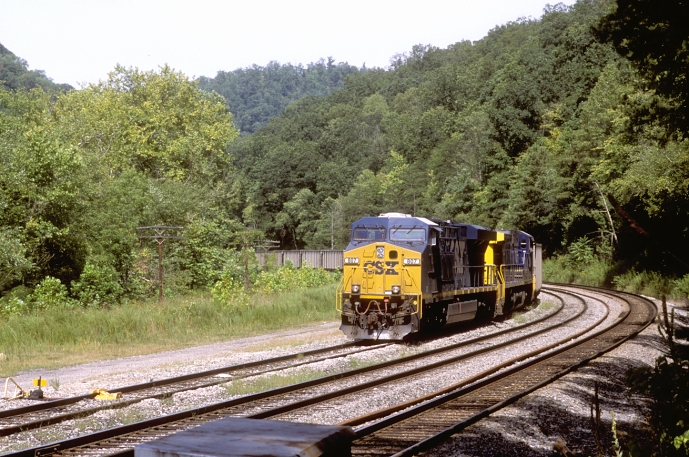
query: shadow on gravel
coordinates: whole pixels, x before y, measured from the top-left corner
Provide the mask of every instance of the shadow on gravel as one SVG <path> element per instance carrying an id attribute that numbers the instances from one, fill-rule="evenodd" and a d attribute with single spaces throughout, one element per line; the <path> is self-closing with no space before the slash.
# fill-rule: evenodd
<path id="1" fill-rule="evenodd" d="M 656 335 L 639 335 L 634 338 L 634 342 L 646 348 L 651 349 L 657 351 L 665 351 L 668 349 Z"/>
<path id="2" fill-rule="evenodd" d="M 624 383 L 626 371 L 630 368 L 639 366 L 639 362 L 633 359 L 608 357 L 594 362 L 557 381 L 558 390 L 540 390 L 524 398 L 453 437 L 444 444 L 424 455 L 433 457 L 458 455 L 475 457 L 494 456 L 542 456 L 563 455 L 553 451 L 553 445 L 559 436 L 574 455 L 591 456 L 598 455 L 594 429 L 598 429 L 599 442 L 604 455 L 615 455 L 612 448 L 611 411 L 615 414 L 619 436 L 624 443 L 626 435 L 634 438 L 638 447 L 643 450 L 649 450 L 651 437 L 644 420 L 647 400 L 639 396 L 630 397 Z M 598 428 L 591 419 L 591 406 L 594 401 L 595 381 L 599 384 L 600 422 Z"/>

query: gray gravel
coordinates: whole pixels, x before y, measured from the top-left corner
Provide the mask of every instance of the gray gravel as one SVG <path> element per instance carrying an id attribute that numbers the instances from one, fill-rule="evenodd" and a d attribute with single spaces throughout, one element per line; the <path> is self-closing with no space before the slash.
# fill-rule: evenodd
<path id="1" fill-rule="evenodd" d="M 613 392 L 621 391 L 619 372 L 623 366 L 653 363 L 657 348 L 637 343 L 643 337 L 645 342 L 655 334 L 654 328 L 633 342 L 627 343 L 609 355 L 564 378 L 556 384 L 570 383 L 560 391 L 548 394 L 549 387 L 542 389 L 457 436 L 432 455 L 499 455 L 487 450 L 483 453 L 476 453 L 490 441 L 505 445 L 506 455 L 523 455 L 509 450 L 528 448 L 529 455 L 552 455 L 552 443 L 559 437 L 570 443 L 578 443 L 578 435 L 583 441 L 588 430 L 579 423 L 588 418 L 588 405 L 593 376 L 610 376 Z M 93 388 L 127 385 L 240 363 L 342 343 L 346 339 L 338 332 L 336 323 L 326 323 L 320 326 L 231 342 L 154 355 L 107 361 L 43 373 L 25 373 L 16 378 L 21 384 L 40 374 L 46 379 L 60 379 L 60 389 L 56 392 L 46 389 L 48 395 L 68 396 L 82 394 Z M 0 439 L 0 452 L 7 452 L 84 434 L 100 429 L 119 425 L 233 398 L 223 386 L 180 393 L 166 400 L 147 400 L 130 407 L 100 412 L 90 417 Z M 512 350 L 494 359 L 483 358 L 480 362 L 459 364 L 451 370 L 445 369 L 440 376 L 421 378 L 399 390 L 377 392 L 374 406 L 368 396 L 348 397 L 346 405 L 330 405 L 298 419 L 307 422 L 334 423 L 439 389 L 443 386 L 457 382 L 502 360 L 516 355 Z M 411 345 L 392 345 L 347 358 L 313 364 L 310 368 L 324 372 L 335 372 L 363 364 L 395 358 L 411 353 L 447 345 L 516 325 L 518 321 L 531 320 L 550 312 L 537 308 L 517 318 L 472 329 L 447 337 Z M 595 302 L 576 324 L 561 327 L 557 332 L 549 332 L 551 340 L 566 331 L 571 333 L 600 318 L 606 310 Z M 620 428 L 641 416 L 625 408 L 615 409 Z M 616 320 L 621 309 L 619 304 L 611 301 L 608 321 Z M 547 336 L 523 345 L 525 351 L 546 343 Z M 568 300 L 569 306 L 557 319 L 571 315 L 580 306 Z M 609 370 L 601 375 L 588 372 L 600 362 Z M 638 345 L 631 355 L 616 354 L 627 346 Z M 605 390 L 606 400 L 614 398 L 618 405 L 626 404 L 611 393 Z M 0 402 L 3 408 L 20 406 L 19 402 Z M 567 425 L 571 413 L 576 420 L 573 427 Z M 526 407 L 520 403 L 532 400 Z M 548 426 L 538 425 L 543 419 Z"/>
<path id="2" fill-rule="evenodd" d="M 612 448 L 612 413 L 616 421 L 620 439 L 624 442 L 626 436 L 633 436 L 642 442 L 650 437 L 646 418 L 649 400 L 639 395 L 629 395 L 624 383 L 626 370 L 646 366 L 653 366 L 662 349 L 662 343 L 658 335 L 657 326 L 652 324 L 638 336 L 574 372 L 504 408 L 461 433 L 454 436 L 444 444 L 424 454 L 425 457 L 543 456 L 562 455 L 554 450 L 565 446 L 575 455 L 598 455 L 593 431 L 597 428 L 603 455 L 615 455 Z M 601 427 L 593 427 L 590 412 L 596 382 L 599 386 Z M 669 305 L 675 308 L 677 314 L 686 317 L 686 308 Z"/>

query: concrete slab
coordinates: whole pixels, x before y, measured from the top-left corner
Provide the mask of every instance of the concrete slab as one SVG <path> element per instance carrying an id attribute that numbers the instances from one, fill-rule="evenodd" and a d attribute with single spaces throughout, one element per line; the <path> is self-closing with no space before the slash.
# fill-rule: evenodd
<path id="1" fill-rule="evenodd" d="M 351 457 L 351 443 L 356 435 L 351 427 L 329 426 L 277 421 L 240 418 L 226 418 L 204 424 L 198 427 L 177 433 L 173 435 L 135 446 L 134 457 Z"/>

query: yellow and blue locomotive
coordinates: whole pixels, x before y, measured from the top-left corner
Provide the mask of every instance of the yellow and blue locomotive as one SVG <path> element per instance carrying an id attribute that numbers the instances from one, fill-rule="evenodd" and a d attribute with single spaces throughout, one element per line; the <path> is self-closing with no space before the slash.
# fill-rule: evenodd
<path id="1" fill-rule="evenodd" d="M 476 319 L 500 318 L 535 299 L 541 287 L 541 248 L 528 233 L 514 230 L 493 230 L 475 225 L 430 219 L 398 213 L 386 213 L 376 217 L 364 217 L 352 225 L 350 242 L 344 252 L 343 278 L 337 293 L 337 306 L 341 316 L 341 331 L 354 340 L 377 339 L 398 340 L 411 333 L 434 330 L 446 324 Z"/>

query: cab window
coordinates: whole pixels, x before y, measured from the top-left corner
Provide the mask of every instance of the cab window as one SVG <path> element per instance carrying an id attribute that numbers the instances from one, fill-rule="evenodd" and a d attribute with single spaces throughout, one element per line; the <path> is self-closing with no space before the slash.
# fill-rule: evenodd
<path id="1" fill-rule="evenodd" d="M 385 241 L 385 228 L 381 227 L 355 227 L 353 231 L 353 240 L 358 241 Z"/>
<path id="2" fill-rule="evenodd" d="M 399 227 L 390 229 L 390 241 L 416 242 L 417 241 L 424 242 L 426 239 L 425 229 L 422 228 Z"/>

